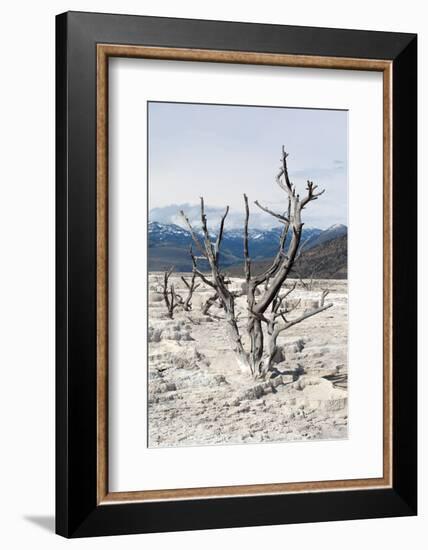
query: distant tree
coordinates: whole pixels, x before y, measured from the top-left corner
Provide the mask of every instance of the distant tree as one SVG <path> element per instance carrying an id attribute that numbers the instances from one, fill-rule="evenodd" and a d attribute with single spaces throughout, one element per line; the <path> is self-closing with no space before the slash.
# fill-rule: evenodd
<path id="1" fill-rule="evenodd" d="M 169 282 L 172 273 L 175 267 L 171 267 L 169 270 L 164 272 L 163 280 L 161 284 L 161 288 L 160 293 L 162 294 L 166 308 L 168 313 L 168 317 L 172 319 L 174 315 L 174 312 L 177 307 L 181 307 L 185 311 L 190 311 L 192 308 L 192 300 L 193 294 L 201 284 L 195 284 L 196 273 L 193 273 L 189 283 L 183 276 L 181 279 L 187 289 L 187 293 L 184 297 L 177 293 L 174 284 Z"/>
<path id="2" fill-rule="evenodd" d="M 163 295 L 164 301 L 167 311 L 168 317 L 172 319 L 174 314 L 174 310 L 180 305 L 173 283 L 169 282 L 170 277 L 175 267 L 171 267 L 169 270 L 164 272 L 163 280 L 160 293 Z"/>
<path id="3" fill-rule="evenodd" d="M 193 272 L 191 278 L 190 283 L 182 276 L 181 279 L 185 285 L 187 289 L 187 294 L 184 299 L 180 296 L 177 296 L 184 311 L 190 311 L 192 308 L 192 300 L 193 294 L 200 286 L 200 284 L 195 284 L 196 273 Z"/>

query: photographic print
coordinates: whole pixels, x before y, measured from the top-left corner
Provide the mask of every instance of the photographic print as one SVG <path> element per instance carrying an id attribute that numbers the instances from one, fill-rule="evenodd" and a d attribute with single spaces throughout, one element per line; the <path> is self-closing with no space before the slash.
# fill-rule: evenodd
<path id="1" fill-rule="evenodd" d="M 416 353 L 416 239 L 406 238 L 416 233 L 416 144 L 417 36 L 413 34 L 120 15 L 67 12 L 56 18 L 56 253 L 56 531 L 65 538 L 406 516 L 417 514 Z"/>
<path id="2" fill-rule="evenodd" d="M 347 286 L 348 178 L 348 111 L 342 110 L 162 102 L 148 102 L 148 358 L 148 444 L 149 448 L 347 439 L 348 433 L 348 290 Z"/>

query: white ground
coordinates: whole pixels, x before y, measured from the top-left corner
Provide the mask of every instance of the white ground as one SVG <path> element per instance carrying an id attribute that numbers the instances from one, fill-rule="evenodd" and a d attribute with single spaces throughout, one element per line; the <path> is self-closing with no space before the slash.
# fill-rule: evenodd
<path id="1" fill-rule="evenodd" d="M 229 340 L 222 310 L 215 305 L 210 310 L 211 317 L 203 316 L 199 307 L 213 291 L 203 285 L 194 294 L 192 311 L 187 313 L 180 308 L 175 310 L 174 319 L 167 318 L 165 305 L 155 290 L 162 274 L 151 273 L 149 283 L 149 447 L 248 443 L 347 438 L 347 281 L 316 281 L 314 290 L 310 292 L 298 286 L 289 298 L 302 299 L 300 307 L 289 317 L 297 316 L 315 304 L 324 288 L 331 290 L 325 303 L 333 302 L 333 307 L 281 333 L 279 341 L 286 359 L 276 366 L 284 375 L 278 376 L 270 383 L 256 382 L 246 373 L 241 372 Z M 243 296 L 237 300 L 240 323 L 244 336 L 246 321 L 246 302 Z M 178 292 L 184 295 L 184 285 L 177 274 L 171 277 Z M 236 289 L 240 288 L 242 280 L 234 278 L 232 283 Z"/>

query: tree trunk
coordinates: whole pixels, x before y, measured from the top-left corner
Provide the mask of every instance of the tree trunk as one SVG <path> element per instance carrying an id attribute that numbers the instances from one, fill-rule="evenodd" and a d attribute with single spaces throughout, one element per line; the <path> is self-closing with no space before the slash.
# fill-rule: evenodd
<path id="1" fill-rule="evenodd" d="M 275 321 L 269 321 L 267 329 L 267 354 L 266 367 L 265 371 L 267 372 L 273 369 L 274 362 L 278 352 L 277 340 L 279 333 L 275 328 Z"/>
<path id="2" fill-rule="evenodd" d="M 260 319 L 254 318 L 250 318 L 248 324 L 248 328 L 247 328 L 250 339 L 251 344 L 250 357 L 250 361 L 252 369 L 252 373 L 255 378 L 259 378 L 262 374 L 263 367 L 262 363 L 263 363 L 264 336 L 263 332 L 262 323 Z"/>
<path id="3" fill-rule="evenodd" d="M 252 371 L 252 365 L 249 357 L 244 348 L 242 341 L 237 323 L 234 314 L 234 312 L 226 311 L 226 316 L 229 328 L 229 334 L 234 346 L 234 350 L 236 354 L 238 361 L 239 366 L 241 371 L 248 373 L 248 370 Z"/>

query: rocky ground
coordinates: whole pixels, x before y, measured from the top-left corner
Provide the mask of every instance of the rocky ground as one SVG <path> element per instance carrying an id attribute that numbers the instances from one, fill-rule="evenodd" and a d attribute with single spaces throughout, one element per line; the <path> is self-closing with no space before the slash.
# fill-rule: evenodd
<path id="1" fill-rule="evenodd" d="M 249 374 L 241 372 L 229 341 L 222 310 L 215 305 L 208 316 L 201 314 L 201 306 L 213 291 L 202 284 L 194 294 L 192 311 L 184 312 L 181 307 L 175 310 L 173 319 L 168 319 L 162 296 L 158 292 L 161 273 L 150 273 L 149 290 L 149 447 L 157 447 L 272 442 L 347 438 L 347 282 L 343 280 L 329 280 L 315 281 L 312 290 L 304 289 L 300 283 L 292 294 L 293 299 L 301 299 L 300 307 L 290 317 L 297 316 L 318 302 L 322 289 L 330 289 L 325 303 L 333 302 L 333 307 L 294 326 L 280 334 L 279 342 L 284 353 L 284 360 L 277 365 L 280 375 L 268 382 L 254 381 Z M 246 315 L 246 302 L 243 296 L 237 300 L 240 327 L 245 335 Z M 176 273 L 170 277 L 178 293 L 185 295 L 184 284 Z M 242 280 L 235 278 L 232 283 L 238 290 L 241 286 Z"/>

